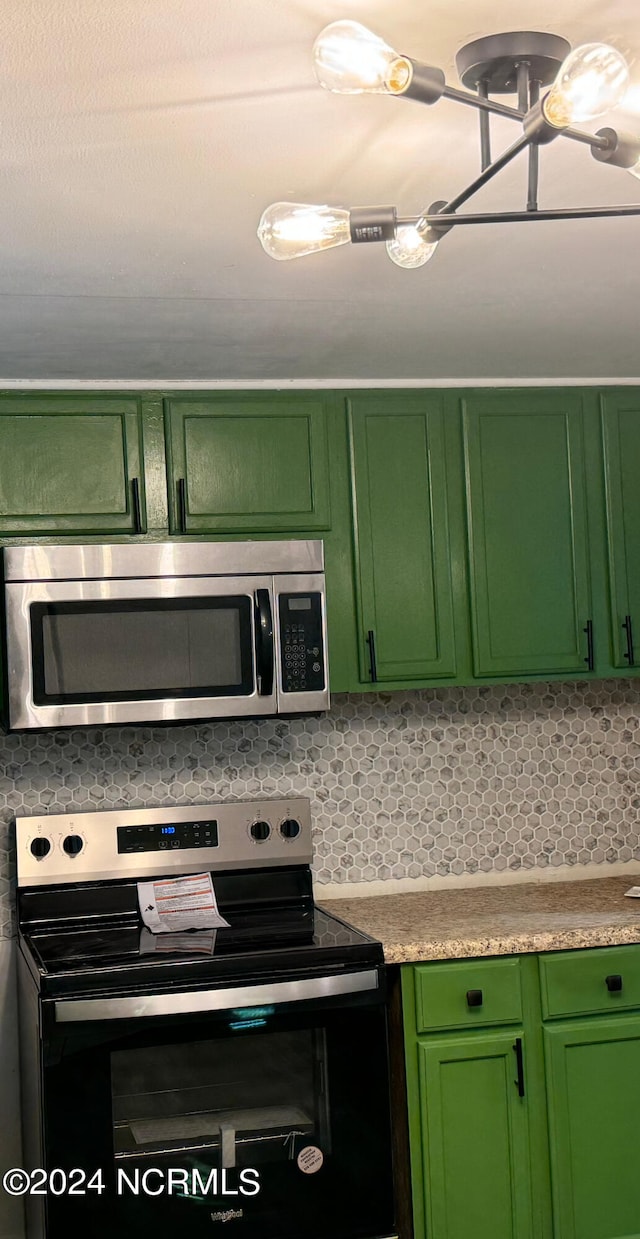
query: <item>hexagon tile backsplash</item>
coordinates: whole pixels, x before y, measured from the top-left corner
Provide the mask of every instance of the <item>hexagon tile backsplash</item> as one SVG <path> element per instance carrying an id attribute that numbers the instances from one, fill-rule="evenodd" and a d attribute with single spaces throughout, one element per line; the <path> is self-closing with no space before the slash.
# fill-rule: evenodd
<path id="1" fill-rule="evenodd" d="M 335 697 L 330 714 L 320 718 L 220 723 L 162 728 L 117 728 L 0 737 L 0 936 L 10 936 L 12 859 L 9 826 L 14 814 L 209 802 L 221 799 L 308 795 L 312 803 L 316 883 L 539 870 L 551 866 L 640 860 L 640 682 L 631 679 L 567 684 L 541 684 L 438 690 L 391 695 Z"/>

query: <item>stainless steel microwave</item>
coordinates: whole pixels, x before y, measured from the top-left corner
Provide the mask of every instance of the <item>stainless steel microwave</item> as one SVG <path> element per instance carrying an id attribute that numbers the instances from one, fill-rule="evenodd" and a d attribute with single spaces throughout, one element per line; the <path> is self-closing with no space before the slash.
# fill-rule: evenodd
<path id="1" fill-rule="evenodd" d="M 321 541 L 192 542 L 17 546 L 4 549 L 4 576 L 8 727 L 13 730 L 310 713 L 327 710 L 329 701 L 323 545 Z"/>

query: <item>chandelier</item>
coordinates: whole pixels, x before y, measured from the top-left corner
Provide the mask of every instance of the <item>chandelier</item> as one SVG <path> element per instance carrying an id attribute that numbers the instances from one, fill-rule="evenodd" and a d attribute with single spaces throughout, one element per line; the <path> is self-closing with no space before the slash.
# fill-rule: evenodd
<path id="1" fill-rule="evenodd" d="M 257 234 L 266 254 L 277 260 L 288 260 L 349 243 L 384 242 L 389 259 L 402 268 L 421 268 L 433 255 L 442 237 L 454 227 L 462 225 L 577 219 L 640 214 L 640 205 L 538 209 L 539 148 L 560 136 L 589 146 L 595 160 L 625 169 L 640 179 L 640 139 L 605 126 L 592 135 L 574 126 L 604 115 L 620 103 L 628 87 L 629 69 L 622 55 L 608 44 L 590 43 L 572 50 L 565 38 L 542 32 L 507 32 L 474 40 L 460 49 L 455 60 L 464 90 L 447 85 L 443 71 L 397 52 L 360 23 L 346 19 L 329 24 L 317 38 L 313 50 L 315 73 L 322 87 L 333 92 L 386 94 L 432 105 L 445 98 L 475 109 L 479 115 L 481 172 L 452 199 L 435 201 L 419 216 L 400 217 L 395 206 L 345 208 L 278 201 L 263 212 Z M 459 208 L 523 151 L 528 151 L 528 182 L 526 206 L 524 210 L 458 214 Z M 496 158 L 491 157 L 490 114 L 513 119 L 521 128 L 521 135 Z M 494 96 L 517 93 L 518 107 L 510 107 Z"/>

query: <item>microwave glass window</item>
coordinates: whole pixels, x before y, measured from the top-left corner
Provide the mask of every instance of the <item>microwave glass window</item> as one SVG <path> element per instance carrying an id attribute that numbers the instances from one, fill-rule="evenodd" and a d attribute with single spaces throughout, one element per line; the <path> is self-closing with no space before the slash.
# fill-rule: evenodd
<path id="1" fill-rule="evenodd" d="M 215 599 L 189 599 L 136 602 L 33 604 L 31 614 L 34 673 L 34 700 L 36 704 L 249 694 L 254 686 L 250 598 L 240 596 Z"/>

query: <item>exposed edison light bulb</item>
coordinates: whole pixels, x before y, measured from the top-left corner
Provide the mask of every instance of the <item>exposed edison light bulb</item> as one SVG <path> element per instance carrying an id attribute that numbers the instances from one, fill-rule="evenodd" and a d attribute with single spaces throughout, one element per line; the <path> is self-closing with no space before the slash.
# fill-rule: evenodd
<path id="1" fill-rule="evenodd" d="M 628 67 L 622 55 L 610 45 L 593 43 L 580 46 L 572 51 L 563 63 L 553 84 L 543 103 L 543 113 L 548 122 L 558 128 L 565 128 L 573 123 L 587 121 L 602 115 L 617 105 L 627 90 L 629 74 Z"/>
<path id="2" fill-rule="evenodd" d="M 288 260 L 344 244 L 351 241 L 349 211 L 327 206 L 285 202 L 278 202 L 268 207 L 262 214 L 258 228 L 257 235 L 266 253 L 275 260 Z"/>
<path id="3" fill-rule="evenodd" d="M 414 269 L 422 266 L 433 256 L 439 241 L 426 242 L 416 225 L 398 225 L 395 238 L 386 242 L 387 254 L 396 265 L 406 269 Z"/>
<path id="4" fill-rule="evenodd" d="M 365 92 L 398 94 L 403 92 L 410 83 L 412 75 L 411 61 L 396 52 L 379 37 L 356 21 L 344 20 L 329 24 L 316 39 L 313 49 L 314 66 L 317 78 L 322 86 L 334 92 L 352 94 Z"/>

